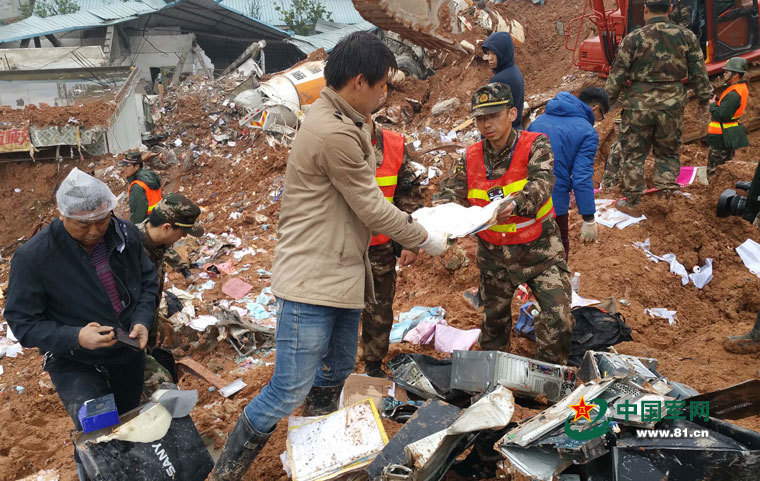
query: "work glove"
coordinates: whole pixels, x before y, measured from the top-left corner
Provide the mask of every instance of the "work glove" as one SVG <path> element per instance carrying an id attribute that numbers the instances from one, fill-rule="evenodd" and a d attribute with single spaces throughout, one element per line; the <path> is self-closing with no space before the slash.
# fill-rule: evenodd
<path id="1" fill-rule="evenodd" d="M 439 256 L 443 254 L 449 246 L 449 239 L 450 235 L 440 231 L 428 231 L 428 237 L 419 247 L 424 250 L 429 254 L 433 256 Z"/>
<path id="2" fill-rule="evenodd" d="M 192 277 L 192 273 L 188 267 L 186 266 L 184 267 L 182 267 L 179 272 L 182 274 L 185 279 L 188 279 Z"/>
<path id="3" fill-rule="evenodd" d="M 597 234 L 597 225 L 595 221 L 583 221 L 581 232 L 581 240 L 584 242 L 592 242 L 596 240 Z"/>

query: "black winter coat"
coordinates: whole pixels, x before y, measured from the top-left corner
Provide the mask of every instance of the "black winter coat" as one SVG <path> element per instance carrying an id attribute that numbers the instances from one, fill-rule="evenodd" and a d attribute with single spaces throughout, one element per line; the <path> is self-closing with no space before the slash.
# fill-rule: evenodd
<path id="1" fill-rule="evenodd" d="M 124 308 L 118 319 L 106 291 L 97 275 L 88 253 L 68 234 L 61 220 L 56 219 L 18 249 L 12 259 L 4 316 L 22 346 L 39 348 L 41 353 L 49 352 L 56 356 L 68 358 L 87 364 L 118 364 L 126 359 L 129 348 L 120 343 L 108 348 L 89 350 L 80 347 L 78 341 L 79 330 L 91 321 L 102 325 L 119 326 L 128 332 L 138 322 L 149 329 L 155 314 L 158 289 L 156 268 L 144 252 L 139 232 L 134 225 L 113 216 L 104 238 L 110 255 L 109 263 L 115 279 Z"/>

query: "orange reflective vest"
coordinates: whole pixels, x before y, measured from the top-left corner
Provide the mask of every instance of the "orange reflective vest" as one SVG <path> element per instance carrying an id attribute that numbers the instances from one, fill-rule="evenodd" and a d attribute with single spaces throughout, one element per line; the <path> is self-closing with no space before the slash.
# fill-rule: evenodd
<path id="1" fill-rule="evenodd" d="M 386 200 L 392 203 L 397 185 L 398 174 L 403 160 L 405 140 L 403 136 L 397 133 L 383 129 L 382 133 L 383 139 L 383 160 L 379 167 L 376 168 L 376 180 Z M 372 246 L 381 245 L 390 241 L 390 238 L 382 234 L 379 234 L 372 237 L 370 244 Z"/>
<path id="2" fill-rule="evenodd" d="M 727 123 L 723 123 L 716 121 L 711 121 L 708 126 L 708 134 L 722 135 L 724 130 L 729 128 L 736 127 L 739 125 L 737 121 L 743 114 L 746 109 L 749 94 L 747 85 L 743 81 L 729 86 L 723 93 L 718 101 L 718 106 L 726 95 L 731 92 L 735 92 L 740 95 L 741 102 L 739 107 L 732 117 L 732 121 Z"/>
<path id="3" fill-rule="evenodd" d="M 152 189 L 144 182 L 140 180 L 133 180 L 130 184 L 128 188 L 128 196 L 130 195 L 132 186 L 136 184 L 143 188 L 146 194 L 148 204 L 148 208 L 147 213 L 150 214 L 154 208 L 162 198 L 162 193 L 160 188 L 156 189 Z"/>
<path id="4" fill-rule="evenodd" d="M 488 180 L 485 169 L 483 151 L 483 140 L 472 145 L 467 149 L 466 157 L 468 184 L 468 192 L 467 197 L 470 204 L 474 206 L 485 206 L 493 200 L 504 197 L 521 190 L 527 182 L 527 168 L 533 143 L 540 133 L 521 131 L 513 155 L 511 163 L 506 173 L 499 179 Z M 510 245 L 527 243 L 540 237 L 542 230 L 542 220 L 548 216 L 555 216 L 551 196 L 540 208 L 535 218 L 529 218 L 516 215 L 511 216 L 508 223 L 496 225 L 477 233 L 483 240 L 495 245 Z"/>

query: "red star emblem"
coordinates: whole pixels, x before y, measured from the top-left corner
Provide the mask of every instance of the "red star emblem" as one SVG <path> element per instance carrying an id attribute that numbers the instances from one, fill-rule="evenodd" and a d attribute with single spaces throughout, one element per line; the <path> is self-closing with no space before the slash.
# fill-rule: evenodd
<path id="1" fill-rule="evenodd" d="M 586 404 L 584 399 L 582 395 L 580 402 L 575 405 L 569 405 L 575 412 L 575 416 L 573 422 L 577 421 L 581 418 L 586 418 L 590 423 L 590 412 L 598 405 L 590 404 Z"/>

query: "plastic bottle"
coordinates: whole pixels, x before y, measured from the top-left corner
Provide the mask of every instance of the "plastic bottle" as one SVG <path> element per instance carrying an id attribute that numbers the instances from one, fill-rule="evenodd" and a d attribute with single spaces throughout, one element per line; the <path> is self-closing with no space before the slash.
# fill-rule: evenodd
<path id="1" fill-rule="evenodd" d="M 577 294 L 579 293 L 580 285 L 580 278 L 581 274 L 579 272 L 575 272 L 574 275 L 571 280 L 571 287 L 573 291 Z"/>

